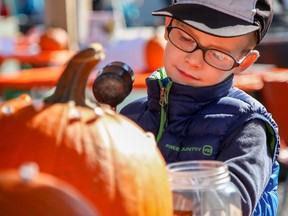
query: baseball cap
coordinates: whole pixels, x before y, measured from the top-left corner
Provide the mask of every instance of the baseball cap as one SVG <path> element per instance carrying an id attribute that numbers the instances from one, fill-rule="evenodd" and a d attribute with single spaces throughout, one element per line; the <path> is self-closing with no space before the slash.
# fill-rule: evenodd
<path id="1" fill-rule="evenodd" d="M 174 0 L 170 6 L 152 12 L 152 15 L 157 16 L 165 16 L 172 17 L 185 23 L 199 30 L 214 36 L 223 37 L 231 37 L 240 36 L 254 31 L 258 31 L 258 43 L 261 41 L 267 32 L 271 24 L 273 17 L 273 0 Z"/>

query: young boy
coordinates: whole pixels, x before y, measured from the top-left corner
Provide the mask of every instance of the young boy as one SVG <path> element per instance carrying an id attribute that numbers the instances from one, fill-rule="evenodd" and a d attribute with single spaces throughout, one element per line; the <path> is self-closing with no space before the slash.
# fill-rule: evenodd
<path id="1" fill-rule="evenodd" d="M 148 97 L 139 99 L 123 108 L 120 112 L 139 124 L 143 129 L 154 133 L 159 147 L 167 163 L 190 160 L 215 160 L 224 161 L 228 164 L 232 181 L 238 188 L 241 194 L 243 215 L 276 215 L 278 204 L 277 190 L 279 165 L 276 161 L 279 149 L 279 143 L 278 128 L 271 116 L 261 104 L 243 91 L 233 87 L 233 75 L 241 72 L 254 63 L 258 57 L 258 52 L 254 48 L 263 38 L 270 26 L 273 14 L 272 8 L 273 4 L 272 0 L 175 0 L 170 7 L 153 12 L 154 16 L 166 16 L 170 21 L 165 30 L 165 38 L 167 42 L 164 55 L 164 66 L 156 71 L 147 78 Z"/>

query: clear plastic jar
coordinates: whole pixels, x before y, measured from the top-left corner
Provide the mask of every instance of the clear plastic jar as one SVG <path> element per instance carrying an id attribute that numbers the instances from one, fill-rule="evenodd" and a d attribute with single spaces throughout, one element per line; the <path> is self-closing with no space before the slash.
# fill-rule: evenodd
<path id="1" fill-rule="evenodd" d="M 233 183 L 231 182 L 228 168 L 225 163 L 218 161 L 203 160 L 201 161 L 188 161 L 171 163 L 167 165 L 170 183 L 172 188 L 173 194 L 174 216 L 242 216 L 240 193 Z"/>

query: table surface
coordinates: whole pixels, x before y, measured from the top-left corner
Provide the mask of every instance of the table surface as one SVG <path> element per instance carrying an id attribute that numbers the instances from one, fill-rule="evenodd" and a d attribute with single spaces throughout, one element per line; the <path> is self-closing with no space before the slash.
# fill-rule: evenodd
<path id="1" fill-rule="evenodd" d="M 52 87 L 56 84 L 62 73 L 65 68 L 65 65 L 63 66 L 44 67 L 27 69 L 8 73 L 0 73 L 0 89 L 6 89 L 4 88 L 15 89 L 19 89 L 28 90 L 34 87 Z M 288 81 L 288 69 L 284 68 L 274 68 L 266 71 L 253 70 L 246 73 L 235 76 L 234 82 L 234 86 L 235 86 L 245 91 L 256 91 L 260 90 L 263 86 L 265 80 L 276 80 Z M 146 72 L 140 73 L 136 72 L 135 75 L 135 79 L 134 83 L 133 88 L 140 89 L 146 88 L 145 79 L 152 72 Z M 90 75 L 88 80 L 88 84 L 91 85 L 96 77 L 97 71 L 92 71 Z"/>
<path id="2" fill-rule="evenodd" d="M 36 53 L 31 53 L 23 52 L 19 51 L 9 55 L 0 55 L 0 63 L 6 60 L 7 59 L 15 59 L 20 62 L 18 63 L 25 64 L 29 64 L 35 66 L 39 66 L 56 65 L 60 66 L 66 63 L 76 52 L 71 50 L 48 50 L 44 51 L 40 51 Z"/>

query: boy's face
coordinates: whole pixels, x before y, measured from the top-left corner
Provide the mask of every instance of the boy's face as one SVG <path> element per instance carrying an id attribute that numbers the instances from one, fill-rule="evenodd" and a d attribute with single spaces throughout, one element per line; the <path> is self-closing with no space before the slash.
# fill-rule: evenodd
<path id="1" fill-rule="evenodd" d="M 166 28 L 165 37 L 167 41 L 164 54 L 164 65 L 168 76 L 176 83 L 198 87 L 216 85 L 224 80 L 233 73 L 237 73 L 241 72 L 241 67 L 236 67 L 227 71 L 223 71 L 225 67 L 230 69 L 229 65 L 234 64 L 234 59 L 237 61 L 241 60 L 256 44 L 255 33 L 251 33 L 246 35 L 230 38 L 222 38 L 209 35 L 174 19 L 171 24 L 172 27 L 176 27 L 179 29 L 170 31 L 169 36 Z M 203 51 L 197 48 L 194 52 L 188 53 L 181 50 L 175 46 L 182 46 L 182 49 L 189 49 L 196 45 L 193 39 L 193 37 L 198 45 L 205 49 L 214 49 L 211 51 L 205 53 L 206 62 L 204 59 Z M 175 45 L 172 44 L 168 37 L 173 38 Z M 223 68 L 223 70 L 213 67 L 212 65 Z M 182 35 L 181 29 L 185 31 Z M 188 37 L 186 33 L 189 33 Z"/>

